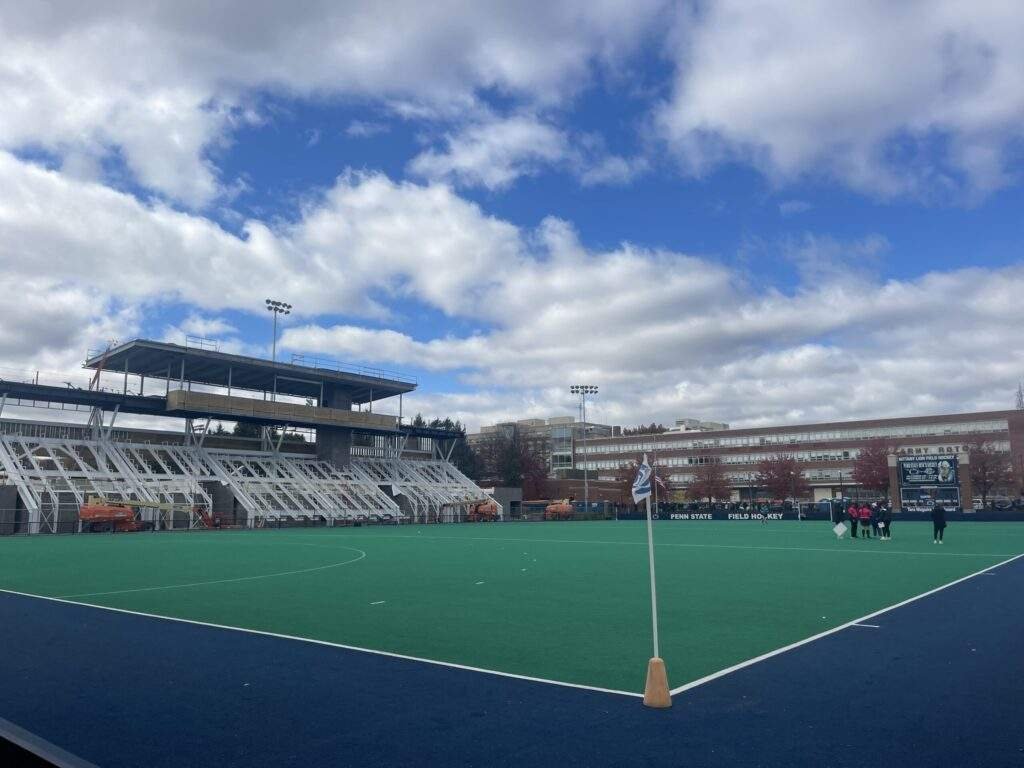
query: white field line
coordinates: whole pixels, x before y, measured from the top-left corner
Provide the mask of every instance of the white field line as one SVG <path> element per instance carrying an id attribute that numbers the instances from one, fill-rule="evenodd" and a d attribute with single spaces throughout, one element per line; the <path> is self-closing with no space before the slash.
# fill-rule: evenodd
<path id="1" fill-rule="evenodd" d="M 531 682 L 543 683 L 564 687 L 626 696 L 636 698 L 643 698 L 640 693 L 599 687 L 529 676 L 390 652 L 303 637 L 187 619 L 160 615 L 75 601 L 63 598 L 39 595 L 0 588 L 0 593 L 4 593 L 54 602 L 101 610 L 193 625 L 300 642 L 422 663 L 438 666 L 492 675 Z"/>
<path id="2" fill-rule="evenodd" d="M 364 551 L 351 547 L 343 546 L 331 547 L 331 549 L 345 549 L 360 553 L 357 557 L 344 561 L 310 568 L 250 576 L 197 582 L 139 588 L 74 594 L 60 596 L 61 599 L 113 595 L 175 589 L 257 580 L 315 572 L 334 568 L 357 562 L 363 559 L 367 556 Z"/>
<path id="3" fill-rule="evenodd" d="M 852 626 L 857 627 L 866 628 L 870 628 L 877 629 L 881 627 L 879 625 L 865 624 L 853 624 Z"/>
<path id="4" fill-rule="evenodd" d="M 828 636 L 924 598 L 999 567 L 1024 557 L 1024 552 L 986 568 L 930 590 L 812 636 L 726 668 L 673 689 L 669 693 L 675 695 L 707 683 L 719 678 Z"/>
<path id="5" fill-rule="evenodd" d="M 917 556 L 962 557 L 987 558 L 1013 556 L 1007 553 L 994 554 L 927 551 L 916 552 L 912 551 L 850 548 L 843 546 L 832 548 L 765 546 L 655 542 L 655 547 L 698 548 L 779 551 L 879 554 Z M 402 535 L 373 535 L 363 536 L 347 534 L 325 534 L 325 536 L 343 536 L 348 540 L 399 539 L 422 540 L 463 541 L 519 542 L 547 544 L 583 544 L 620 546 L 625 545 L 647 546 L 645 541 L 615 541 L 481 537 Z M 301 535 L 305 538 L 321 538 L 318 536 Z"/>
<path id="6" fill-rule="evenodd" d="M 510 673 L 431 659 L 302 637 L 186 619 L 86 603 L 59 597 L 52 597 L 0 588 L 0 592 L 26 597 L 151 618 L 250 634 L 297 641 L 451 668 L 571 688 L 642 698 L 641 693 L 592 686 Z M 1024 557 L 1021 553 L 986 568 L 836 627 L 721 670 L 671 690 L 670 694 L 675 695 L 713 680 L 840 631 L 861 622 L 929 596 L 964 581 Z M 475 537 L 476 540 L 497 541 L 520 541 L 546 543 L 617 544 L 634 542 L 621 542 L 521 539 L 503 539 Z M 429 538 L 449 540 L 469 540 L 468 537 L 434 537 L 391 536 L 387 538 Z M 660 546 L 717 546 L 713 545 L 680 545 L 664 544 Z M 907 553 L 920 554 L 953 555 L 958 553 Z M 840 549 L 822 549 L 819 551 L 851 551 Z M 796 549 L 783 547 L 775 549 Z M 757 549 L 761 547 L 743 547 Z"/>

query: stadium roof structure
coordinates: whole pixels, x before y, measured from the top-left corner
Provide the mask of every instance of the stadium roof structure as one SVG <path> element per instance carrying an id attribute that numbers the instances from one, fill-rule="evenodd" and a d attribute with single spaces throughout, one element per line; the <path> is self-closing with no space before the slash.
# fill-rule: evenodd
<path id="1" fill-rule="evenodd" d="M 291 362 L 278 362 L 194 346 L 136 339 L 102 352 L 90 352 L 84 367 L 118 373 L 123 373 L 223 387 L 269 392 L 300 397 L 320 397 L 324 386 L 343 391 L 350 397 L 353 404 L 362 404 L 411 392 L 418 386 L 414 378 L 378 369 L 346 365 L 324 359 L 295 355 Z"/>

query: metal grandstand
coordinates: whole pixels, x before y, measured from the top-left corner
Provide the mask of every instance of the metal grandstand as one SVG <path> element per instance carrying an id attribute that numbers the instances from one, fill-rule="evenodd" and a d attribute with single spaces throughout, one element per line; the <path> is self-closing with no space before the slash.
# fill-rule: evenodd
<path id="1" fill-rule="evenodd" d="M 231 520 L 250 527 L 303 521 L 331 525 L 362 521 L 439 522 L 456 520 L 469 505 L 490 497 L 449 461 L 455 433 L 402 426 L 398 417 L 394 426 L 333 415 L 342 406 L 323 407 L 324 389 L 332 387 L 336 398 L 371 401 L 415 387 L 407 380 L 391 382 L 377 376 L 368 382 L 368 372 L 325 371 L 319 366 L 296 384 L 295 367 L 171 345 L 137 341 L 121 346 L 123 393 L 67 387 L 65 391 L 37 382 L 0 381 L 0 485 L 15 486 L 26 531 L 57 533 L 79 530 L 79 508 L 94 496 L 109 502 L 139 502 L 140 516 L 159 529 L 195 529 L 211 525 L 211 511 L 230 509 Z M 230 420 L 251 420 L 263 432 L 259 450 L 248 449 L 253 440 L 210 439 L 210 418 L 184 418 L 185 432 L 113 428 L 118 412 L 173 415 L 173 385 L 188 392 L 192 382 L 185 378 L 186 363 L 200 372 L 208 387 L 224 370 L 227 382 L 273 387 L 271 403 L 289 387 L 301 388 L 316 401 L 316 406 L 299 406 L 314 414 L 317 444 L 283 443 L 287 423 L 274 424 L 268 410 L 252 415 L 224 414 Z M 3 419 L 3 407 L 29 401 L 57 405 L 71 404 L 90 415 L 87 425 Z M 177 381 L 168 377 L 164 397 L 129 393 L 127 379 L 130 374 L 148 378 L 178 355 Z M 324 452 L 319 440 L 345 433 L 345 427 L 364 441 L 353 445 L 344 463 Z"/>

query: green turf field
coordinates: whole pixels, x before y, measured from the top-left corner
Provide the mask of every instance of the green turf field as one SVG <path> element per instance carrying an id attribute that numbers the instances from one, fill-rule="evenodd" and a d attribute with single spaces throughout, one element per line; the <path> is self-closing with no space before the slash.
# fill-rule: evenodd
<path id="1" fill-rule="evenodd" d="M 149 613 L 304 637 L 523 675 L 633 692 L 640 691 L 651 648 L 645 529 L 643 523 L 605 521 L 181 533 L 12 537 L 0 539 L 0 588 Z M 1024 552 L 1024 524 L 952 523 L 943 546 L 932 544 L 930 524 L 897 522 L 892 541 L 835 539 L 827 522 L 689 522 L 660 522 L 655 529 L 662 649 L 674 687 L 921 593 Z"/>

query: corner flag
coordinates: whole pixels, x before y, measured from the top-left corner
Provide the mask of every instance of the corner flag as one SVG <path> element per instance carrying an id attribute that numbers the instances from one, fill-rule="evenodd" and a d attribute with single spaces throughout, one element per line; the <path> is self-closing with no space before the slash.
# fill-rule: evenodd
<path id="1" fill-rule="evenodd" d="M 658 618 L 651 501 L 652 491 L 652 469 L 645 453 L 632 487 L 632 496 L 635 503 L 646 500 L 646 521 L 650 579 L 653 656 L 649 661 L 643 701 L 646 706 L 656 708 L 671 708 L 671 698 L 665 665 L 659 651 Z"/>
<path id="2" fill-rule="evenodd" d="M 647 455 L 645 453 L 632 487 L 632 495 L 634 503 L 638 503 L 642 500 L 651 496 L 652 490 L 651 480 L 652 474 L 652 469 L 648 462 Z"/>

